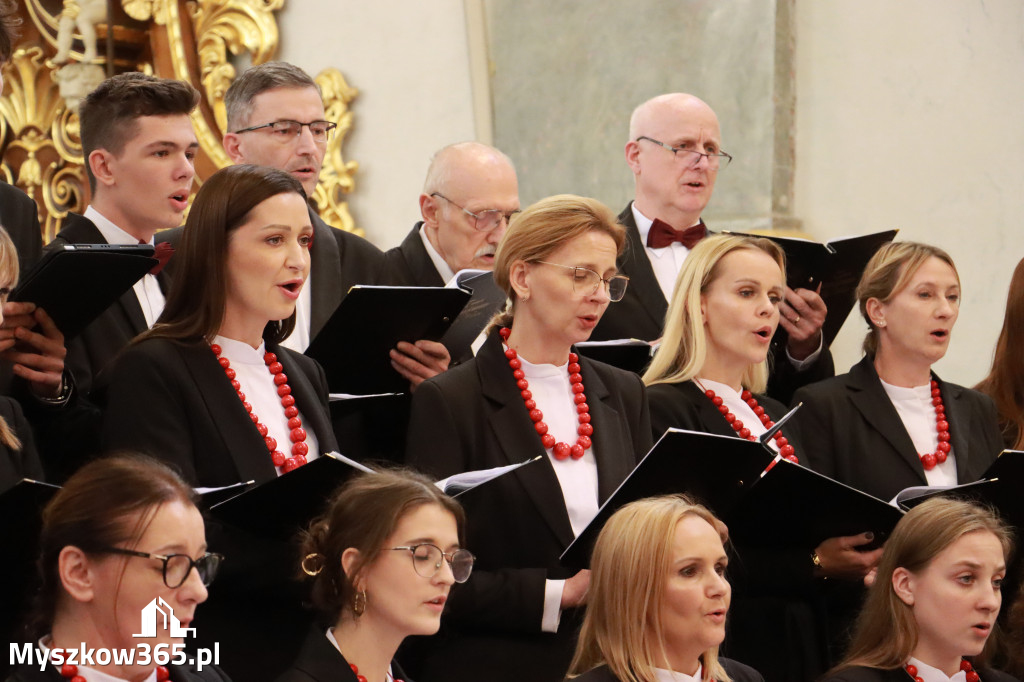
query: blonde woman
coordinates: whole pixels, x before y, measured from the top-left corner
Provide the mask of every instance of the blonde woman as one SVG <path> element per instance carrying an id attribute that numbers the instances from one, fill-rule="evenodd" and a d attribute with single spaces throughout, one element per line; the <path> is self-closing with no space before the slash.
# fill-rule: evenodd
<path id="1" fill-rule="evenodd" d="M 718 646 L 724 639 L 732 589 L 727 579 L 726 528 L 712 513 L 684 496 L 664 496 L 632 502 L 616 512 L 602 530 L 595 545 L 591 565 L 592 573 L 588 609 L 569 676 L 580 682 L 649 682 L 707 680 L 744 682 L 764 679 L 752 668 L 718 656 Z"/>

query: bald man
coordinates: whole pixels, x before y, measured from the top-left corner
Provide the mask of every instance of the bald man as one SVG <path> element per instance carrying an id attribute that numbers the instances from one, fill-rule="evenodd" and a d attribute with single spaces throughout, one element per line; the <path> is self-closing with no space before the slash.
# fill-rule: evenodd
<path id="1" fill-rule="evenodd" d="M 475 142 L 463 142 L 445 147 L 435 154 L 428 169 L 423 191 L 419 198 L 422 220 L 417 223 L 401 244 L 386 253 L 382 279 L 387 284 L 405 286 L 444 286 L 459 271 L 467 268 L 489 270 L 494 268 L 494 253 L 507 228 L 510 217 L 519 210 L 518 185 L 514 166 L 507 156 L 495 148 Z"/>
<path id="2" fill-rule="evenodd" d="M 631 278 L 624 299 L 609 307 L 591 338 L 595 340 L 626 338 L 659 339 L 676 278 L 689 251 L 707 232 L 701 216 L 712 195 L 719 171 L 725 170 L 732 156 L 723 152 L 718 118 L 709 105 L 691 94 L 673 93 L 653 97 L 633 110 L 624 156 L 634 175 L 635 198 L 618 217 L 627 228 L 629 245 L 617 263 L 621 272 Z M 785 301 L 780 304 L 781 322 L 789 337 L 785 348 L 772 348 L 775 360 L 768 388 L 769 395 L 787 404 L 796 388 L 834 375 L 831 354 L 823 347 L 821 329 L 826 313 L 824 302 L 815 292 L 802 289 L 795 291 L 787 288 Z"/>

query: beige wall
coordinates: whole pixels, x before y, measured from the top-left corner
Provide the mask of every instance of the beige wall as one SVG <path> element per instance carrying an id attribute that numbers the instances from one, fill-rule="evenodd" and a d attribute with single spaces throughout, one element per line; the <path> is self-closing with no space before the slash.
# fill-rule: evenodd
<path id="1" fill-rule="evenodd" d="M 901 238 L 933 242 L 953 252 L 964 284 L 963 310 L 948 355 L 937 369 L 950 380 L 971 385 L 987 372 L 1013 266 L 1024 254 L 1017 227 L 1024 209 L 1024 39 L 1024 4 L 1016 0 L 961 1 L 957 0 L 795 0 L 796 151 L 795 214 L 809 233 L 821 239 L 895 227 L 901 228 Z M 465 10 L 478 11 L 480 0 L 378 0 L 374 2 L 292 0 L 280 14 L 283 34 L 281 56 L 313 72 L 329 66 L 338 67 L 362 93 L 353 106 L 356 121 L 345 154 L 361 163 L 351 207 L 357 221 L 382 248 L 397 244 L 418 215 L 416 200 L 430 154 L 444 144 L 489 133 L 476 125 Z M 835 346 L 839 372 L 858 360 L 862 323 L 852 315 Z M 623 23 L 642 21 L 629 2 L 619 5 Z M 582 175 L 575 184 L 586 194 L 588 178 Z M 626 45 L 608 47 L 623 50 L 622 61 L 632 59 Z M 729 11 L 731 0 L 721 0 L 720 11 Z M 727 78 L 742 83 L 743 73 Z"/>
<path id="2" fill-rule="evenodd" d="M 1024 204 L 1024 4 L 1016 0 L 973 2 L 922 0 L 798 0 L 796 7 L 796 164 L 795 211 L 809 233 L 824 238 L 898 227 L 901 239 L 930 242 L 948 250 L 957 264 L 963 287 L 963 305 L 947 356 L 937 368 L 942 375 L 958 383 L 973 384 L 987 372 L 1002 319 L 1006 290 L 1013 268 L 1024 254 L 1020 238 Z M 852 315 L 835 346 L 838 372 L 858 360 L 864 324 Z"/>
<path id="3" fill-rule="evenodd" d="M 328 67 L 338 68 L 360 93 L 351 105 L 354 123 L 343 150 L 346 159 L 359 161 L 354 192 L 348 202 L 357 225 L 365 229 L 369 238 L 384 249 L 398 244 L 419 217 L 418 198 L 431 154 L 448 143 L 477 138 L 473 117 L 465 14 L 462 0 L 374 0 L 370 2 L 329 0 L 290 0 L 278 15 L 282 38 L 278 57 L 302 67 L 313 75 Z"/>

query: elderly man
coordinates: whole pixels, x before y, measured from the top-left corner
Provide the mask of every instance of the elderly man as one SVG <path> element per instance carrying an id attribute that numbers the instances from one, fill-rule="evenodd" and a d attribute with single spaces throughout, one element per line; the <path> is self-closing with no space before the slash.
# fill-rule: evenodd
<path id="1" fill-rule="evenodd" d="M 726 167 L 732 156 L 722 151 L 720 127 L 714 111 L 699 98 L 681 92 L 654 97 L 635 108 L 630 121 L 629 140 L 625 146 L 626 160 L 634 174 L 635 197 L 618 218 L 627 228 L 629 247 L 619 261 L 620 271 L 631 279 L 624 299 L 608 308 L 592 339 L 638 338 L 652 340 L 660 338 L 669 300 L 679 271 L 690 249 L 708 233 L 700 216 L 710 200 L 719 171 Z M 815 291 L 786 289 L 786 299 L 780 305 L 782 326 L 789 337 L 785 348 L 772 348 L 775 360 L 768 393 L 786 403 L 798 387 L 835 374 L 830 353 L 823 347 L 821 329 L 826 313 L 825 304 Z"/>
<path id="2" fill-rule="evenodd" d="M 511 160 L 497 149 L 475 142 L 463 142 L 445 147 L 435 154 L 428 169 L 423 191 L 419 198 L 422 221 L 417 222 L 402 244 L 385 253 L 384 279 L 388 284 L 410 286 L 444 286 L 459 271 L 467 268 L 493 270 L 495 250 L 504 234 L 511 216 L 519 210 L 517 177 Z"/>
<path id="3" fill-rule="evenodd" d="M 270 62 L 248 69 L 235 80 L 225 96 L 229 130 L 223 140 L 226 153 L 235 162 L 268 166 L 287 171 L 302 183 L 307 195 L 311 196 L 318 182 L 328 140 L 335 123 L 325 120 L 325 110 L 318 86 L 302 69 L 283 62 Z M 353 284 L 375 284 L 383 261 L 383 254 L 369 242 L 350 233 L 329 227 L 311 208 L 310 213 L 314 228 L 314 240 L 311 252 L 311 281 L 299 298 L 296 330 L 283 344 L 302 352 L 320 330 Z M 449 352 L 440 344 L 428 341 L 418 341 L 414 344 L 404 342 L 391 352 L 392 365 L 413 387 L 448 368 Z"/>

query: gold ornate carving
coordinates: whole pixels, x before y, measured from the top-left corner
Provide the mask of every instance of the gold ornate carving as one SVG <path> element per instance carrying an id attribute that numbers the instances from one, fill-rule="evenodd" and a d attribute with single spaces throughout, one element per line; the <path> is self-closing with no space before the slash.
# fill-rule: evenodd
<path id="1" fill-rule="evenodd" d="M 286 0 L 120 0 L 122 14 L 112 15 L 116 70 L 132 69 L 188 81 L 199 87 L 205 97 L 191 118 L 202 150 L 197 163 L 197 185 L 212 172 L 231 163 L 220 142 L 227 122 L 222 98 L 237 74 L 230 57 L 247 54 L 253 65 L 273 60 L 280 42 L 275 13 L 284 7 Z M 0 176 L 20 186 L 37 199 L 44 214 L 45 240 L 53 238 L 67 212 L 84 210 L 89 195 L 80 142 L 78 118 L 60 97 L 53 61 L 61 6 L 76 3 L 56 0 L 25 0 L 23 16 L 30 28 L 23 45 L 3 71 L 7 83 L 0 104 Z M 338 123 L 338 128 L 328 145 L 320 183 L 313 197 L 326 223 L 363 235 L 355 226 L 344 197 L 353 191 L 358 162 L 344 160 L 342 147 L 353 120 L 348 106 L 358 93 L 336 69 L 327 69 L 315 78 L 322 91 L 327 118 Z M 99 39 L 106 42 L 106 26 L 100 26 Z M 71 59 L 81 59 L 82 51 L 71 49 Z M 98 62 L 105 63 L 102 51 Z"/>
<path id="2" fill-rule="evenodd" d="M 313 197 L 325 222 L 363 236 L 366 231 L 356 227 L 348 209 L 347 201 L 342 201 L 342 196 L 351 193 L 354 188 L 354 174 L 358 168 L 358 161 L 345 162 L 342 153 L 342 145 L 345 137 L 351 129 L 353 116 L 347 105 L 358 95 L 358 90 L 347 83 L 343 75 L 334 68 L 321 72 L 315 79 L 320 88 L 325 103 L 326 119 L 337 123 L 337 128 L 328 145 L 319 182 Z"/>
<path id="3" fill-rule="evenodd" d="M 78 138 L 78 116 L 66 109 L 44 59 L 44 50 L 37 46 L 16 50 L 5 72 L 5 96 L 0 101 L 0 140 L 7 141 L 3 159 L 3 175 L 35 198 L 40 196 L 45 212 L 44 239 L 48 240 L 55 235 L 60 223 L 70 210 L 80 209 L 85 199 L 81 144 Z"/>

